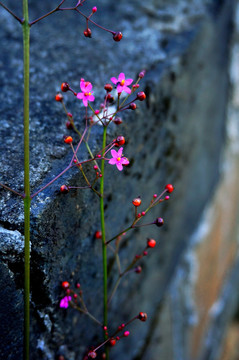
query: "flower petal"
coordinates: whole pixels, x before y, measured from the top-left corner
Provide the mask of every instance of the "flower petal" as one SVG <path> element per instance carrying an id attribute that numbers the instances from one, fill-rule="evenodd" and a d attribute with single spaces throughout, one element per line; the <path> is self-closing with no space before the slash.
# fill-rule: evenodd
<path id="1" fill-rule="evenodd" d="M 89 84 L 85 87 L 86 91 L 86 92 L 90 92 L 92 88 L 92 84 L 91 83 L 87 83 Z"/>
<path id="2" fill-rule="evenodd" d="M 124 73 L 120 73 L 118 78 L 118 82 L 122 82 L 120 81 L 125 80 L 125 74 Z"/>
<path id="3" fill-rule="evenodd" d="M 116 165 L 119 171 L 122 171 L 123 169 L 123 164 L 122 166 L 121 162 L 118 162 Z"/>
<path id="4" fill-rule="evenodd" d="M 117 86 L 117 92 L 120 93 L 124 90 L 124 86 L 121 86 L 119 83 Z"/>
<path id="5" fill-rule="evenodd" d="M 84 94 L 82 93 L 77 93 L 77 98 L 79 99 L 83 99 Z"/>
<path id="6" fill-rule="evenodd" d="M 128 165 L 130 163 L 128 159 L 125 157 L 123 157 L 122 160 L 122 164 L 124 165 Z"/>
<path id="7" fill-rule="evenodd" d="M 87 97 L 89 101 L 94 101 L 95 99 L 96 98 L 92 95 L 91 95 Z"/>
<path id="8" fill-rule="evenodd" d="M 133 81 L 133 79 L 126 79 L 125 82 L 126 87 L 127 86 L 131 84 Z"/>
<path id="9" fill-rule="evenodd" d="M 131 89 L 129 87 L 125 86 L 123 87 L 123 91 L 124 91 L 129 94 L 131 93 Z"/>
<path id="10" fill-rule="evenodd" d="M 109 164 L 114 165 L 117 163 L 117 159 L 116 158 L 112 158 L 109 160 Z"/>
<path id="11" fill-rule="evenodd" d="M 117 157 L 121 157 L 123 152 L 123 147 L 122 147 L 118 150 Z"/>
<path id="12" fill-rule="evenodd" d="M 112 157 L 115 158 L 119 157 L 118 152 L 113 149 L 112 148 L 111 153 Z"/>
<path id="13" fill-rule="evenodd" d="M 118 80 L 117 78 L 113 77 L 110 79 L 114 84 L 117 84 Z"/>

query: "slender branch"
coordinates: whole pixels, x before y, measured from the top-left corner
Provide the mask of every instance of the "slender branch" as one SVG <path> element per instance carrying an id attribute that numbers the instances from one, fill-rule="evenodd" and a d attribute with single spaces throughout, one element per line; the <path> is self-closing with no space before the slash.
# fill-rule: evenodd
<path id="1" fill-rule="evenodd" d="M 21 23 L 19 24 L 23 24 L 24 20 L 19 18 L 16 14 L 15 14 L 6 6 L 0 1 L 0 6 L 1 6 L 8 12 L 19 22 Z"/>
<path id="2" fill-rule="evenodd" d="M 103 300 L 104 308 L 103 310 L 104 314 L 103 319 L 104 317 L 104 326 L 107 326 L 108 309 L 107 308 L 107 247 L 105 241 L 105 227 L 104 206 L 104 163 L 105 161 L 103 159 L 101 166 L 101 173 L 102 175 L 100 185 L 100 191 L 101 195 L 100 202 L 100 213 L 101 221 L 102 243 L 102 250 L 103 272 Z M 104 149 L 106 145 L 106 141 L 107 127 L 105 126 L 104 125 L 103 134 L 102 149 Z M 105 333 L 104 336 L 106 336 Z"/>
<path id="3" fill-rule="evenodd" d="M 114 240 L 119 236 L 126 232 L 127 232 L 131 229 L 133 229 L 133 225 L 130 226 L 122 231 L 112 238 L 105 243 L 107 245 Z"/>
<path id="4" fill-rule="evenodd" d="M 31 199 L 33 199 L 36 195 L 42 191 L 54 182 L 60 177 L 67 171 L 72 167 L 73 167 L 72 165 L 68 165 L 67 168 L 66 168 L 52 180 L 36 192 L 35 193 L 31 195 Z"/>
<path id="5" fill-rule="evenodd" d="M 16 191 L 5 185 L 1 183 L 0 182 L 0 186 L 1 186 L 7 190 L 12 192 L 13 193 L 23 198 L 24 198 L 25 195 L 17 192 L 18 191 Z"/>
<path id="6" fill-rule="evenodd" d="M 55 12 L 60 10 L 60 6 L 66 1 L 64 0 L 62 0 L 60 4 L 55 8 L 49 12 L 42 16 L 29 23 L 29 26 L 31 26 L 45 18 L 50 15 L 54 13 Z"/>

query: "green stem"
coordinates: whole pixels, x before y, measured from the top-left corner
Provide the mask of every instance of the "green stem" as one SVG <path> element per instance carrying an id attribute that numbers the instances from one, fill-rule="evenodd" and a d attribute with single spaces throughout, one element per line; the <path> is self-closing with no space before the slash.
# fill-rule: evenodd
<path id="1" fill-rule="evenodd" d="M 104 326 L 107 326 L 107 295 L 107 247 L 105 243 L 105 227 L 104 206 L 104 166 L 105 160 L 102 160 L 101 167 L 101 173 L 102 175 L 100 183 L 100 191 L 101 195 L 100 202 L 100 212 L 101 220 L 102 242 L 102 250 L 103 272 L 103 304 L 104 308 L 103 310 L 104 314 L 103 319 L 104 317 Z M 108 127 L 104 126 L 103 134 L 102 149 L 103 150 L 106 146 L 106 140 L 107 128 Z"/>
<path id="2" fill-rule="evenodd" d="M 29 81 L 30 43 L 30 30 L 28 12 L 28 0 L 23 0 L 23 13 L 24 21 L 22 25 L 23 35 L 24 66 L 24 190 L 25 194 L 24 201 L 24 229 L 25 245 L 24 255 L 25 253 L 24 272 L 24 359 L 29 360 L 30 358 L 29 354 L 30 334 L 30 206 L 31 202 L 30 191 L 30 168 L 29 164 L 30 160 L 29 142 Z"/>

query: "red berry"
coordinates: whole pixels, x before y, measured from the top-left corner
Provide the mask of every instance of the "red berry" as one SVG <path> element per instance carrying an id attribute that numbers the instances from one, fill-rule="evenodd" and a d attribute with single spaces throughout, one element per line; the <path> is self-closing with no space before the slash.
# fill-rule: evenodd
<path id="1" fill-rule="evenodd" d="M 134 84 L 133 87 L 134 91 L 135 90 L 138 88 L 139 88 L 140 85 L 138 84 Z"/>
<path id="2" fill-rule="evenodd" d="M 66 290 L 66 294 L 69 295 L 70 295 L 71 291 L 69 288 L 67 289 Z"/>
<path id="3" fill-rule="evenodd" d="M 63 95 L 60 93 L 59 93 L 55 95 L 55 100 L 59 102 L 61 102 L 63 99 Z"/>
<path id="4" fill-rule="evenodd" d="M 120 125 L 122 123 L 122 119 L 120 117 L 116 117 L 113 121 L 116 125 Z"/>
<path id="5" fill-rule="evenodd" d="M 126 337 L 127 337 L 131 334 L 130 333 L 129 331 L 125 331 L 123 335 Z"/>
<path id="6" fill-rule="evenodd" d="M 107 326 L 104 326 L 103 329 L 105 331 L 108 329 Z"/>
<path id="7" fill-rule="evenodd" d="M 118 147 L 125 144 L 125 140 L 124 136 L 119 136 L 116 138 L 115 145 L 116 146 Z"/>
<path id="8" fill-rule="evenodd" d="M 147 256 L 148 254 L 147 250 L 146 252 L 145 250 L 143 253 L 143 256 Z"/>
<path id="9" fill-rule="evenodd" d="M 131 103 L 129 106 L 129 109 L 134 110 L 138 107 L 137 106 L 135 103 Z"/>
<path id="10" fill-rule="evenodd" d="M 72 118 L 73 116 L 69 111 L 67 114 L 68 117 Z"/>
<path id="11" fill-rule="evenodd" d="M 95 5 L 92 9 L 92 13 L 98 12 L 97 11 L 97 7 Z"/>
<path id="12" fill-rule="evenodd" d="M 79 295 L 75 294 L 73 295 L 74 299 L 77 299 L 78 296 Z"/>
<path id="13" fill-rule="evenodd" d="M 117 42 L 119 42 L 122 38 L 123 36 L 121 32 L 117 32 L 113 34 L 113 40 Z"/>
<path id="14" fill-rule="evenodd" d="M 76 288 L 80 288 L 80 283 L 77 283 L 76 286 Z"/>
<path id="15" fill-rule="evenodd" d="M 105 97 L 105 98 L 109 103 L 113 103 L 114 99 L 114 98 L 109 92 Z"/>
<path id="16" fill-rule="evenodd" d="M 70 130 L 71 129 L 73 128 L 72 123 L 69 121 L 67 121 L 66 124 L 66 128 Z"/>
<path id="17" fill-rule="evenodd" d="M 64 185 L 63 184 L 60 188 L 61 193 L 65 194 L 69 192 L 69 190 L 68 186 Z"/>
<path id="18" fill-rule="evenodd" d="M 133 200 L 132 202 L 135 207 L 137 207 L 141 205 L 141 198 L 139 197 L 134 199 Z"/>
<path id="19" fill-rule="evenodd" d="M 65 281 L 63 281 L 62 284 L 61 284 L 63 289 L 68 289 L 70 285 L 69 282 Z"/>
<path id="20" fill-rule="evenodd" d="M 160 217 L 156 219 L 154 223 L 157 224 L 155 225 L 159 227 L 163 226 L 164 222 L 163 218 Z"/>
<path id="21" fill-rule="evenodd" d="M 141 213 L 138 213 L 137 216 L 139 219 L 141 217 Z"/>
<path id="22" fill-rule="evenodd" d="M 156 241 L 154 239 L 150 239 L 150 237 L 147 241 L 147 246 L 150 248 L 154 248 L 156 245 Z"/>
<path id="23" fill-rule="evenodd" d="M 109 342 L 110 346 L 113 346 L 111 347 L 115 346 L 116 342 L 116 339 L 110 339 Z"/>
<path id="24" fill-rule="evenodd" d="M 61 89 L 63 92 L 67 92 L 68 91 L 70 87 L 68 83 L 67 82 L 63 82 L 61 85 Z"/>
<path id="25" fill-rule="evenodd" d="M 95 235 L 94 235 L 96 239 L 101 239 L 102 237 L 102 232 L 98 230 L 98 231 L 95 232 Z"/>
<path id="26" fill-rule="evenodd" d="M 142 91 L 138 93 L 137 94 L 137 99 L 141 101 L 145 100 L 146 98 L 146 94 Z"/>
<path id="27" fill-rule="evenodd" d="M 104 88 L 107 92 L 111 92 L 113 90 L 113 86 L 111 84 L 107 83 L 108 84 L 105 84 Z"/>
<path id="28" fill-rule="evenodd" d="M 93 359 L 97 357 L 97 355 L 95 351 L 90 351 L 87 355 L 89 356 L 87 357 L 93 358 Z"/>
<path id="29" fill-rule="evenodd" d="M 147 313 L 141 312 L 140 312 L 138 316 L 138 319 L 141 321 L 145 322 L 147 319 Z"/>
<path id="30" fill-rule="evenodd" d="M 141 214 L 143 216 L 145 216 L 146 213 L 144 212 L 146 211 L 142 211 Z"/>
<path id="31" fill-rule="evenodd" d="M 169 200 L 171 198 L 169 196 L 165 196 L 165 200 Z"/>
<path id="32" fill-rule="evenodd" d="M 137 266 L 137 268 L 136 266 L 134 271 L 137 273 L 141 273 L 142 271 L 142 267 L 141 266 Z"/>
<path id="33" fill-rule="evenodd" d="M 64 142 L 68 144 L 72 143 L 73 140 L 71 136 L 65 136 L 64 138 Z"/>
<path id="34" fill-rule="evenodd" d="M 174 188 L 172 184 L 168 184 L 165 186 L 165 190 L 166 189 L 168 193 L 172 193 L 174 190 Z"/>
<path id="35" fill-rule="evenodd" d="M 145 76 L 145 72 L 147 71 L 143 70 L 139 73 L 139 78 L 143 78 Z"/>
<path id="36" fill-rule="evenodd" d="M 85 29 L 84 34 L 85 38 L 86 37 L 92 38 L 91 37 L 92 32 L 90 28 L 86 28 L 88 29 Z"/>
<path id="37" fill-rule="evenodd" d="M 157 194 L 154 194 L 153 197 L 156 198 L 157 198 Z"/>
<path id="38" fill-rule="evenodd" d="M 95 110 L 95 115 L 97 115 L 101 112 L 98 110 L 99 109 Z"/>

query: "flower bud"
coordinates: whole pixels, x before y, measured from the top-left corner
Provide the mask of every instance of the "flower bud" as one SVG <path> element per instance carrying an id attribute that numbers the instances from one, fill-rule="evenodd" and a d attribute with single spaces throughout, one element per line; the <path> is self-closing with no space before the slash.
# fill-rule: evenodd
<path id="1" fill-rule="evenodd" d="M 125 140 L 124 136 L 118 136 L 116 139 L 115 144 L 114 145 L 118 147 L 124 145 L 125 144 Z"/>
<path id="2" fill-rule="evenodd" d="M 63 95 L 60 93 L 59 93 L 55 95 L 55 100 L 59 102 L 62 102 L 63 98 Z"/>
<path id="3" fill-rule="evenodd" d="M 97 11 L 97 7 L 95 5 L 92 9 L 92 13 L 98 12 Z"/>
<path id="4" fill-rule="evenodd" d="M 113 90 L 113 86 L 111 84 L 107 83 L 108 84 L 105 84 L 104 88 L 107 92 L 111 92 Z"/>
<path id="5" fill-rule="evenodd" d="M 142 91 L 140 92 L 138 92 L 137 95 L 137 99 L 140 101 L 142 101 L 146 99 L 146 94 Z"/>
<path id="6" fill-rule="evenodd" d="M 61 193 L 65 194 L 69 192 L 69 190 L 68 186 L 64 185 L 63 184 L 60 188 Z"/>
<path id="7" fill-rule="evenodd" d="M 129 106 L 129 109 L 134 110 L 138 107 L 137 106 L 135 103 L 131 103 Z"/>
<path id="8" fill-rule="evenodd" d="M 68 144 L 72 143 L 73 140 L 71 136 L 65 136 L 64 138 L 64 142 Z"/>
<path id="9" fill-rule="evenodd" d="M 160 227 L 163 226 L 164 222 L 163 218 L 160 217 L 158 218 L 153 222 L 157 225 L 156 226 Z"/>
<path id="10" fill-rule="evenodd" d="M 174 190 L 174 188 L 172 184 L 168 184 L 165 186 L 165 190 L 166 189 L 168 193 L 172 193 Z"/>
<path id="11" fill-rule="evenodd" d="M 119 42 L 122 38 L 123 36 L 121 32 L 117 32 L 113 34 L 113 40 L 117 42 Z"/>
<path id="12" fill-rule="evenodd" d="M 132 202 L 135 207 L 137 207 L 141 205 L 141 198 L 139 197 L 137 198 L 135 198 Z"/>
<path id="13" fill-rule="evenodd" d="M 147 313 L 141 312 L 140 312 L 138 316 L 138 319 L 141 321 L 145 322 L 147 319 Z"/>
<path id="14" fill-rule="evenodd" d="M 114 118 L 113 122 L 117 125 L 119 125 L 123 122 L 121 118 L 119 117 L 115 117 L 117 118 Z"/>
<path id="15" fill-rule="evenodd" d="M 156 241 L 154 239 L 148 238 L 147 242 L 147 246 L 150 248 L 154 248 L 156 245 Z"/>
<path id="16" fill-rule="evenodd" d="M 68 83 L 67 82 L 63 82 L 61 85 L 61 89 L 63 92 L 67 92 L 68 91 L 70 87 Z"/>
<path id="17" fill-rule="evenodd" d="M 90 28 L 86 28 L 88 29 L 85 29 L 84 34 L 85 38 L 86 37 L 92 38 L 91 37 L 92 32 Z"/>
<path id="18" fill-rule="evenodd" d="M 65 281 L 63 281 L 62 284 L 61 284 L 63 289 L 68 289 L 70 285 L 69 282 Z"/>

